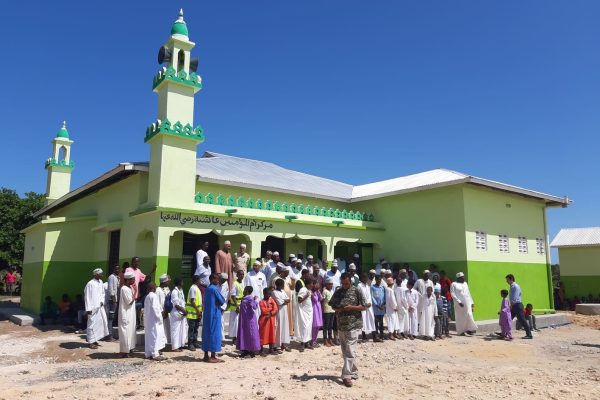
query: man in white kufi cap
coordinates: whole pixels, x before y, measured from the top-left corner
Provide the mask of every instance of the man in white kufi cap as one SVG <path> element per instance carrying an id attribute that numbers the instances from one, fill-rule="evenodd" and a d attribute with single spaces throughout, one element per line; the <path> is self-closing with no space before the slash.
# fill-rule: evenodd
<path id="1" fill-rule="evenodd" d="M 474 302 L 467 283 L 463 272 L 456 273 L 456 281 L 451 284 L 450 291 L 454 303 L 456 326 L 457 335 L 474 334 L 477 329 L 473 315 Z"/>
<path id="2" fill-rule="evenodd" d="M 167 342 L 165 343 L 170 343 L 170 321 L 167 314 L 164 309 L 165 299 L 169 295 L 170 291 L 169 284 L 171 280 L 169 274 L 164 274 L 159 277 L 160 286 L 156 288 L 156 293 L 161 309 L 163 316 L 163 324 L 166 338 Z"/>
<path id="3" fill-rule="evenodd" d="M 129 357 L 129 353 L 132 352 L 136 345 L 136 311 L 135 306 L 136 292 L 132 289 L 135 279 L 135 273 L 131 270 L 127 270 L 124 275 L 124 283 L 121 288 L 120 295 L 118 318 L 119 333 L 120 355 L 122 357 Z"/>
<path id="4" fill-rule="evenodd" d="M 87 315 L 87 329 L 86 331 L 87 341 L 91 349 L 96 349 L 98 346 L 98 341 L 109 335 L 108 320 L 104 305 L 105 297 L 105 292 L 104 285 L 101 278 L 103 273 L 102 269 L 98 268 L 93 270 L 93 278 L 86 285 L 84 291 L 85 310 Z"/>

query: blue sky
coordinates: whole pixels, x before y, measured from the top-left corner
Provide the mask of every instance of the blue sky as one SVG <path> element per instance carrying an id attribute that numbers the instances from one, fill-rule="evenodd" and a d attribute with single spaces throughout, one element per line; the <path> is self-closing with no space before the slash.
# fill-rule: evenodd
<path id="1" fill-rule="evenodd" d="M 562 227 L 600 225 L 598 167 L 600 107 L 600 1 L 467 2 L 335 1 L 227 1 L 134 2 L 8 2 L 3 5 L 4 60 L 2 64 L 3 94 L 0 98 L 0 115 L 4 124 L 4 166 L 0 185 L 23 191 L 45 191 L 44 160 L 51 155 L 50 141 L 65 118 L 74 144 L 72 152 L 76 164 L 71 187 L 79 186 L 121 162 L 149 159 L 149 147 L 143 143 L 145 128 L 156 118 L 156 98 L 150 87 L 157 69 L 156 52 L 166 39 L 180 5 L 184 10 L 204 86 L 196 98 L 195 122 L 203 126 L 207 140 L 198 148 L 274 162 L 282 166 L 351 183 L 364 183 L 441 167 L 575 199 L 571 208 L 548 211 L 551 237 Z"/>

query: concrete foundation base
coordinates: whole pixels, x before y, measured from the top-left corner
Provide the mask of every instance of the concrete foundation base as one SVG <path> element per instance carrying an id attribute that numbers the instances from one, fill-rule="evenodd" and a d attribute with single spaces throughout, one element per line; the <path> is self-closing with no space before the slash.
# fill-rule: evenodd
<path id="1" fill-rule="evenodd" d="M 576 306 L 576 310 L 575 310 L 577 314 L 588 315 L 600 315 L 600 304 L 577 304 Z"/>
<path id="2" fill-rule="evenodd" d="M 25 311 L 17 307 L 12 307 L 8 308 L 0 308 L 0 319 L 7 319 L 18 325 L 23 326 L 32 325 L 35 323 L 39 322 L 39 316 L 33 314 Z"/>
<path id="3" fill-rule="evenodd" d="M 571 320 L 568 314 L 560 313 L 552 314 L 536 315 L 536 325 L 538 329 L 564 325 L 571 323 Z M 478 328 L 477 332 L 482 334 L 491 333 L 500 330 L 498 319 L 486 320 L 476 321 Z M 455 321 L 450 321 L 450 330 L 455 332 Z M 514 332 L 516 329 L 516 317 L 512 322 L 512 328 Z"/>

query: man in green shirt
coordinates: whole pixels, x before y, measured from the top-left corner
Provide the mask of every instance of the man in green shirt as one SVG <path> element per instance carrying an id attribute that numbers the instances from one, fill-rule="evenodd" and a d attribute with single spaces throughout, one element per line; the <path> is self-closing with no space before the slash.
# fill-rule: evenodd
<path id="1" fill-rule="evenodd" d="M 335 291 L 332 298 L 329 303 L 336 313 L 338 336 L 341 346 L 344 363 L 342 371 L 342 379 L 345 386 L 352 387 L 352 379 L 358 379 L 358 369 L 355 362 L 355 346 L 357 342 L 359 334 L 362 328 L 362 318 L 361 311 L 366 309 L 365 299 L 360 290 L 352 285 L 351 276 L 346 272 L 341 275 L 341 287 Z"/>

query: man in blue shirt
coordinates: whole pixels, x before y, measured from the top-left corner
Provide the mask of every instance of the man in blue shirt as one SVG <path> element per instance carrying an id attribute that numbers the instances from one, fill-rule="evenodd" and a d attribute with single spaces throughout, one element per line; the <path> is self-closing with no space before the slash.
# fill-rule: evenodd
<path id="1" fill-rule="evenodd" d="M 522 294 L 520 286 L 515 282 L 514 275 L 510 274 L 506 276 L 506 281 L 510 286 L 509 295 L 509 299 L 511 307 L 511 312 L 512 316 L 517 318 L 517 319 L 524 328 L 526 332 L 526 336 L 522 337 L 525 339 L 532 339 L 531 330 L 524 315 L 524 308 L 522 302 Z"/>
<path id="2" fill-rule="evenodd" d="M 372 305 L 375 321 L 375 327 L 376 329 L 374 337 L 377 337 L 377 333 L 379 333 L 379 340 L 374 340 L 374 342 L 379 342 L 383 341 L 384 337 L 384 329 L 383 318 L 385 314 L 386 306 L 385 308 L 386 302 L 385 289 L 380 282 L 382 282 L 381 275 L 376 275 L 375 279 L 375 283 L 371 285 L 371 291 Z"/>

